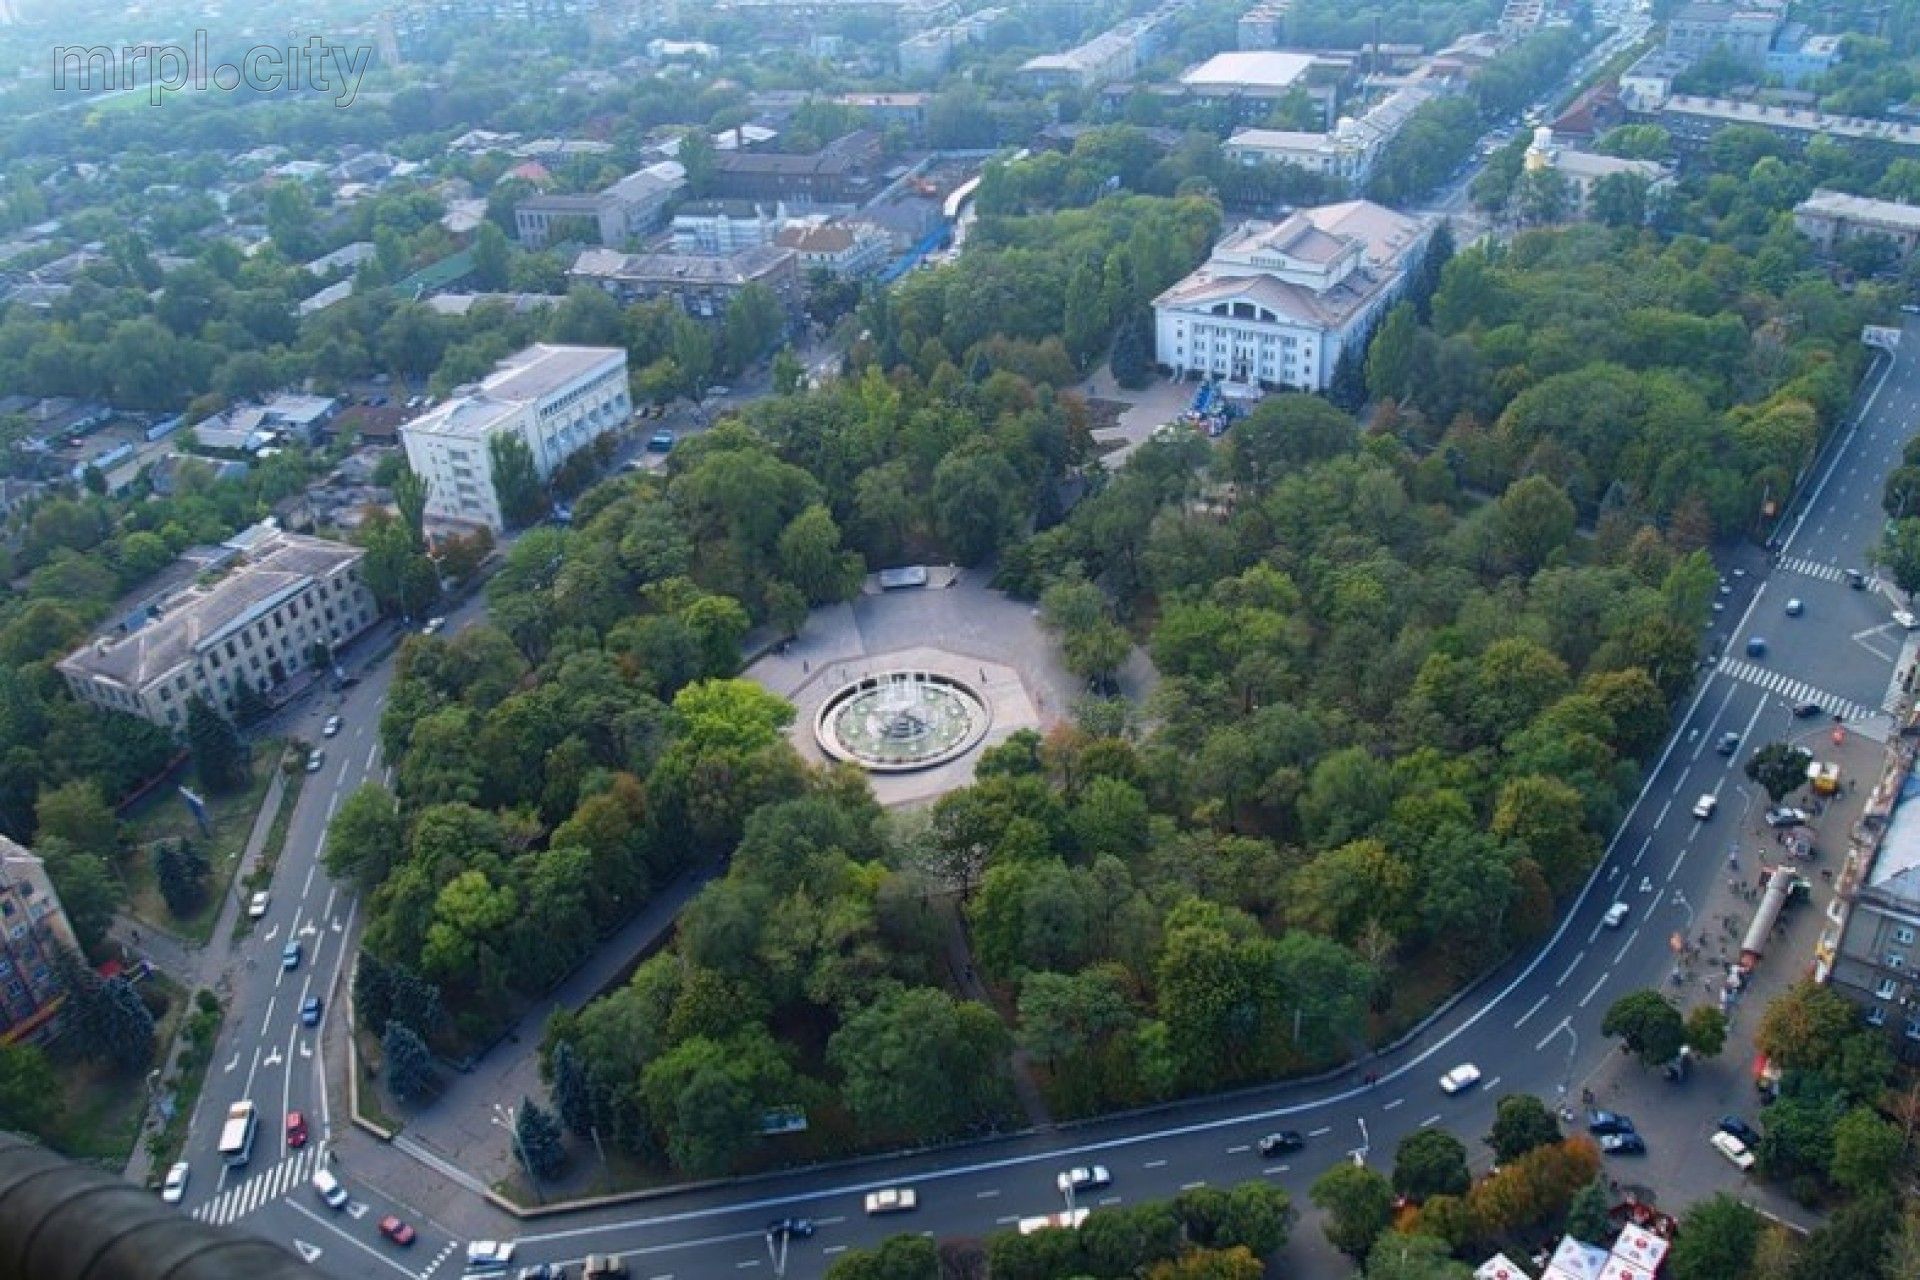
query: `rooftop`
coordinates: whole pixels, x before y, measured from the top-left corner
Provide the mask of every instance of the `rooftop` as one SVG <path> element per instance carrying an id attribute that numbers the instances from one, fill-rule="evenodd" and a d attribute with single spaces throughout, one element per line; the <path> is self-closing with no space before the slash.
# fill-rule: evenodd
<path id="1" fill-rule="evenodd" d="M 770 245 L 760 245 L 730 255 L 626 254 L 602 248 L 584 249 L 569 271 L 570 275 L 651 283 L 684 284 L 744 284 L 774 269 L 791 251 Z"/>
<path id="2" fill-rule="evenodd" d="M 1235 88 L 1284 89 L 1294 84 L 1307 74 L 1315 61 L 1311 55 L 1281 51 L 1230 51 L 1219 54 L 1181 74 L 1181 83 L 1191 88 Z"/>
<path id="3" fill-rule="evenodd" d="M 1817 189 L 1796 208 L 1796 213 L 1806 213 L 1850 221 L 1897 227 L 1903 230 L 1920 231 L 1920 207 L 1899 202 L 1863 197 L 1825 189 Z"/>

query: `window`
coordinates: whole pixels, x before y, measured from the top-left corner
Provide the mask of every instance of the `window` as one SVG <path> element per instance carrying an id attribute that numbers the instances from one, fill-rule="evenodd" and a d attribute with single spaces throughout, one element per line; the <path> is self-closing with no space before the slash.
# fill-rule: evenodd
<path id="1" fill-rule="evenodd" d="M 1904 946 L 1913 944 L 1915 937 L 1915 931 L 1909 927 L 1902 926 L 1895 929 L 1894 936 L 1896 943 Z"/>
<path id="2" fill-rule="evenodd" d="M 1920 1040 L 1920 1018 L 1909 1018 L 1905 1024 L 1904 1033 L 1907 1039 Z"/>
<path id="3" fill-rule="evenodd" d="M 1890 978 L 1882 978 L 1877 985 L 1874 993 L 1877 999 L 1889 1000 L 1894 998 L 1898 987 L 1897 980 Z"/>
<path id="4" fill-rule="evenodd" d="M 1888 952 L 1884 958 L 1885 967 L 1896 971 L 1903 970 L 1906 961 L 1904 954 L 1897 952 Z"/>

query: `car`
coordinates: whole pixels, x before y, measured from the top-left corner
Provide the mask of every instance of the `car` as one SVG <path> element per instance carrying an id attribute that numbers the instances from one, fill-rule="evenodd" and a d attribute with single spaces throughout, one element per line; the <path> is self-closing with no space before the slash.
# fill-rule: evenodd
<path id="1" fill-rule="evenodd" d="M 1711 793 L 1705 793 L 1698 798 L 1692 809 L 1692 813 L 1695 818 L 1703 821 L 1711 819 L 1717 807 L 1717 796 Z"/>
<path id="2" fill-rule="evenodd" d="M 706 394 L 709 398 L 723 398 L 731 394 L 730 388 L 723 386 L 717 385 L 708 387 Z"/>
<path id="3" fill-rule="evenodd" d="M 317 995 L 310 995 L 303 1001 L 300 1012 L 301 1023 L 310 1027 L 318 1025 L 322 1011 L 322 999 Z"/>
<path id="4" fill-rule="evenodd" d="M 1111 1185 L 1112 1179 L 1108 1170 L 1103 1166 L 1096 1165 L 1088 1167 L 1078 1167 L 1059 1173 L 1056 1178 L 1056 1187 L 1062 1193 L 1101 1189 Z"/>
<path id="5" fill-rule="evenodd" d="M 1640 1155 L 1646 1153 L 1646 1145 L 1638 1132 L 1630 1132 L 1605 1134 L 1598 1137 L 1598 1145 L 1603 1153 L 1617 1155 Z"/>
<path id="6" fill-rule="evenodd" d="M 1797 598 L 1790 598 L 1785 605 L 1785 614 L 1789 617 L 1801 617 L 1804 613 L 1804 602 Z"/>
<path id="7" fill-rule="evenodd" d="M 437 634 L 445 625 L 445 617 L 437 616 L 432 616 L 422 625 L 421 635 L 430 636 Z"/>
<path id="8" fill-rule="evenodd" d="M 1859 569 L 1846 569 L 1845 574 L 1846 582 L 1850 588 L 1858 590 L 1864 589 L 1866 585 L 1865 575 Z"/>
<path id="9" fill-rule="evenodd" d="M 1716 1131 L 1709 1137 L 1710 1144 L 1726 1158 L 1744 1172 L 1750 1170 L 1755 1162 L 1755 1157 L 1747 1145 L 1734 1135 L 1723 1131 Z"/>
<path id="10" fill-rule="evenodd" d="M 589 1254 L 585 1259 L 581 1275 L 583 1280 L 618 1280 L 630 1274 L 624 1262 L 617 1255 Z"/>
<path id="11" fill-rule="evenodd" d="M 1630 905 L 1625 902 L 1616 902 L 1609 907 L 1603 918 L 1604 925 L 1609 928 L 1619 928 L 1627 917 L 1630 911 Z"/>
<path id="12" fill-rule="evenodd" d="M 1767 651 L 1767 643 L 1764 637 L 1755 636 L 1748 638 L 1744 645 L 1747 656 L 1757 658 L 1764 657 Z"/>
<path id="13" fill-rule="evenodd" d="M 160 1197 L 164 1203 L 173 1204 L 179 1203 L 183 1197 L 190 1175 L 190 1165 L 186 1162 L 181 1160 L 170 1167 L 161 1188 Z"/>
<path id="14" fill-rule="evenodd" d="M 328 738 L 335 736 L 339 733 L 342 726 L 342 721 L 340 715 L 331 715 L 325 723 L 322 730 L 322 736 Z"/>
<path id="15" fill-rule="evenodd" d="M 1630 1117 L 1605 1110 L 1589 1110 L 1587 1124 L 1590 1133 L 1596 1136 L 1636 1132 L 1635 1127 Z"/>
<path id="16" fill-rule="evenodd" d="M 1893 621 L 1903 629 L 1909 631 L 1920 629 L 1920 618 L 1916 618 L 1914 614 L 1906 610 L 1894 610 L 1891 616 Z"/>
<path id="17" fill-rule="evenodd" d="M 890 1188 L 869 1193 L 865 1198 L 865 1211 L 869 1216 L 911 1211 L 917 1209 L 917 1192 L 910 1188 Z"/>
<path id="18" fill-rule="evenodd" d="M 1300 1132 L 1288 1130 L 1271 1133 L 1261 1138 L 1256 1144 L 1256 1149 L 1259 1155 L 1266 1158 L 1303 1149 L 1306 1144 L 1306 1138 Z"/>
<path id="19" fill-rule="evenodd" d="M 1804 825 L 1809 819 L 1809 815 L 1803 810 L 1791 807 L 1782 806 L 1767 810 L 1763 818 L 1769 827 L 1784 828 Z"/>
<path id="20" fill-rule="evenodd" d="M 517 1280 L 567 1280 L 568 1272 L 563 1264 L 538 1263 L 524 1267 L 517 1273 Z"/>
<path id="21" fill-rule="evenodd" d="M 1478 1067 L 1471 1063 L 1458 1065 L 1441 1077 L 1440 1086 L 1445 1094 L 1452 1095 L 1458 1094 L 1476 1085 L 1481 1080 L 1481 1073 Z"/>
<path id="22" fill-rule="evenodd" d="M 396 1215 L 388 1215 L 379 1220 L 378 1229 L 380 1234 L 397 1245 L 405 1247 L 413 1244 L 416 1238 L 416 1233 L 414 1228 Z"/>
<path id="23" fill-rule="evenodd" d="M 282 954 L 282 969 L 288 971 L 296 970 L 300 965 L 303 954 L 303 946 L 300 941 L 296 940 L 285 944 Z"/>
<path id="24" fill-rule="evenodd" d="M 1820 703 L 1813 701 L 1804 701 L 1794 705 L 1791 712 L 1795 718 L 1808 718 L 1822 714 L 1823 708 Z"/>
<path id="25" fill-rule="evenodd" d="M 1735 731 L 1724 732 L 1716 745 L 1715 751 L 1722 756 L 1731 757 L 1738 749 L 1742 739 L 1740 734 Z"/>
<path id="26" fill-rule="evenodd" d="M 673 430 L 664 428 L 655 432 L 649 437 L 646 447 L 648 452 L 663 454 L 670 452 L 674 447 L 676 438 Z"/>
<path id="27" fill-rule="evenodd" d="M 1920 315 L 1920 306 L 1912 303 L 1900 304 L 1900 311 L 1907 314 Z"/>
<path id="28" fill-rule="evenodd" d="M 1761 1134 L 1739 1116 L 1730 1114 L 1721 1118 L 1718 1123 L 1717 1130 L 1737 1138 L 1741 1143 L 1749 1148 L 1757 1147 L 1761 1141 Z"/>
<path id="29" fill-rule="evenodd" d="M 287 1113 L 285 1127 L 287 1143 L 290 1148 L 298 1149 L 306 1145 L 308 1138 L 307 1126 L 303 1114 L 297 1110 Z"/>
<path id="30" fill-rule="evenodd" d="M 316 773 L 322 768 L 325 758 L 324 750 L 316 748 L 309 753 L 305 766 L 306 773 Z"/>
<path id="31" fill-rule="evenodd" d="M 320 1169 L 312 1176 L 311 1185 L 327 1207 L 337 1212 L 345 1209 L 349 1202 L 349 1197 L 345 1188 L 329 1170 Z"/>
<path id="32" fill-rule="evenodd" d="M 248 914 L 250 919 L 258 920 L 267 913 L 270 900 L 269 892 L 265 890 L 254 892 L 249 901 Z"/>
<path id="33" fill-rule="evenodd" d="M 816 1232 L 815 1224 L 809 1219 L 802 1217 L 785 1217 L 769 1223 L 765 1233 L 771 1238 L 809 1238 Z"/>
<path id="34" fill-rule="evenodd" d="M 468 1243 L 466 1258 L 466 1272 L 471 1275 L 502 1274 L 511 1263 L 515 1245 L 511 1242 L 501 1242 L 489 1240 L 481 1240 Z"/>

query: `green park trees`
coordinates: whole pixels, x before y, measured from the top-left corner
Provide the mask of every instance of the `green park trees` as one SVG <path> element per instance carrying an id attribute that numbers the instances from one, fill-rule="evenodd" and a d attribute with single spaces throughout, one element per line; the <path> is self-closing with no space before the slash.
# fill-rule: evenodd
<path id="1" fill-rule="evenodd" d="M 1637 1055 L 1645 1066 L 1659 1066 L 1672 1060 L 1685 1042 L 1685 1023 L 1680 1011 L 1657 990 L 1640 990 L 1622 997 L 1609 1008 L 1602 1021 L 1602 1035 L 1620 1038 L 1624 1049 Z"/>

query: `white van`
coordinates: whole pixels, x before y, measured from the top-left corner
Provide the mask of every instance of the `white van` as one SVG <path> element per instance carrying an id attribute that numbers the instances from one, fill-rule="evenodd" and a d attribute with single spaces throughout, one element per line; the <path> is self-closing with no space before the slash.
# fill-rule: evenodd
<path id="1" fill-rule="evenodd" d="M 329 1170 L 321 1169 L 314 1174 L 311 1185 L 328 1208 L 337 1211 L 345 1208 L 349 1199 L 348 1194 L 333 1174 Z"/>

